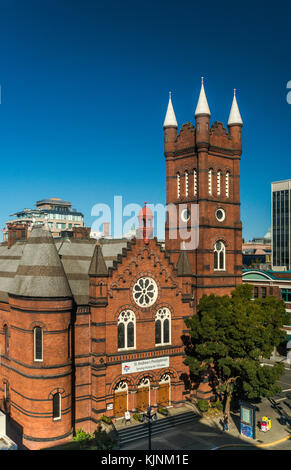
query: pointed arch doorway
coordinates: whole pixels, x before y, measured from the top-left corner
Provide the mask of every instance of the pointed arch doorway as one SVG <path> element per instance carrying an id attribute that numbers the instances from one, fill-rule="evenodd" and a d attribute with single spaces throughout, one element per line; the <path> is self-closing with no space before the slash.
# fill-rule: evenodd
<path id="1" fill-rule="evenodd" d="M 116 418 L 119 417 L 123 417 L 125 413 L 128 409 L 128 386 L 126 382 L 120 381 L 117 385 L 114 391 L 114 415 Z"/>
<path id="2" fill-rule="evenodd" d="M 169 406 L 170 404 L 170 393 L 171 389 L 170 385 L 170 378 L 169 374 L 164 374 L 161 378 L 160 383 L 159 381 L 158 398 L 158 404 L 161 406 Z"/>
<path id="3" fill-rule="evenodd" d="M 138 385 L 136 407 L 138 411 L 146 411 L 150 403 L 150 381 L 148 377 L 141 379 Z"/>

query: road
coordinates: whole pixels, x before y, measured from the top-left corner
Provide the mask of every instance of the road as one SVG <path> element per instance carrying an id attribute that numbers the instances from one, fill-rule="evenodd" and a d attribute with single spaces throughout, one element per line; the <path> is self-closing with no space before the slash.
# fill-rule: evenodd
<path id="1" fill-rule="evenodd" d="M 227 435 L 222 432 L 221 424 L 216 427 L 209 427 L 206 422 L 201 422 L 197 419 L 195 422 L 173 428 L 165 434 L 153 436 L 152 445 L 152 450 L 212 450 L 221 446 L 223 450 L 291 450 L 291 441 L 289 440 L 277 443 L 276 445 L 264 448 L 258 448 L 250 440 L 250 444 L 243 445 L 243 441 L 237 436 Z M 287 366 L 279 382 L 282 388 L 282 392 L 273 398 L 283 412 L 291 418 L 291 400 L 287 399 L 286 395 L 291 392 L 291 369 Z M 127 445 L 122 450 L 144 450 L 148 449 L 148 440 L 144 439 Z M 272 434 L 274 441 L 280 440 L 281 436 L 275 433 L 275 421 Z M 278 421 L 280 414 L 273 410 L 274 418 Z M 267 410 L 272 408 L 270 402 L 265 399 L 265 403 L 269 403 Z"/>

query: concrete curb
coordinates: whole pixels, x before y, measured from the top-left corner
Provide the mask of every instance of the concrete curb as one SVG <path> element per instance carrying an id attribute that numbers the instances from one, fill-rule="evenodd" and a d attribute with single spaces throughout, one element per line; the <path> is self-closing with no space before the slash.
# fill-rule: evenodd
<path id="1" fill-rule="evenodd" d="M 288 435 L 283 438 L 279 439 L 279 440 L 268 443 L 262 444 L 252 444 L 245 442 L 247 443 L 237 444 L 224 444 L 220 446 L 210 449 L 211 450 L 219 450 L 226 447 L 246 447 L 246 446 L 262 448 L 274 446 L 287 440 L 291 439 L 291 435 Z"/>

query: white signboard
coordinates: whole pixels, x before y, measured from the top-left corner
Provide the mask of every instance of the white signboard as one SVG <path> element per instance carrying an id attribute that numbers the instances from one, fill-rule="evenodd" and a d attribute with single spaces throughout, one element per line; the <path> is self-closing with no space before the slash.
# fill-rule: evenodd
<path id="1" fill-rule="evenodd" d="M 169 367 L 169 357 L 163 357 L 159 358 L 147 359 L 144 360 L 122 363 L 122 374 L 126 374 L 139 372 L 152 370 L 155 369 L 164 368 Z"/>

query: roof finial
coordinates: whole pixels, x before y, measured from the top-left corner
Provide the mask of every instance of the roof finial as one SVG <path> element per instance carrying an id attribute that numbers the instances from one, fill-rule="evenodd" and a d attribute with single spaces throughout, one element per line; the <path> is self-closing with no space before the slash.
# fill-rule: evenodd
<path id="1" fill-rule="evenodd" d="M 207 100 L 204 88 L 204 77 L 201 77 L 201 88 L 199 97 L 197 105 L 195 112 L 195 117 L 196 117 L 201 114 L 209 115 L 210 116 L 211 115 Z"/>
<path id="2" fill-rule="evenodd" d="M 236 94 L 236 89 L 234 87 L 234 97 Z"/>

